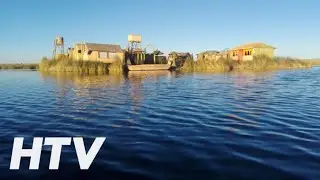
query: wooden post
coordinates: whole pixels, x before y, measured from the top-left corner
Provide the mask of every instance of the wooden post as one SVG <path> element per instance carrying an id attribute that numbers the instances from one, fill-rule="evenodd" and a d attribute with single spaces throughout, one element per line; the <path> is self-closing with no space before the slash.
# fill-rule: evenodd
<path id="1" fill-rule="evenodd" d="M 139 62 L 139 54 L 137 52 L 136 57 L 136 63 L 138 66 Z"/>

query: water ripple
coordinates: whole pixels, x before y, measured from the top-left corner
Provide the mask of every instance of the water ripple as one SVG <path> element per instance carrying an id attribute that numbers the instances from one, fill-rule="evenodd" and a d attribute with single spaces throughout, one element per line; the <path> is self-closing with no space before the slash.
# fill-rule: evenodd
<path id="1" fill-rule="evenodd" d="M 286 71 L 262 73 L 207 74 L 193 73 L 181 74 L 173 72 L 132 73 L 122 76 L 106 75 L 102 76 L 57 75 L 39 74 L 38 72 L 0 71 L 0 127 L 0 167 L 1 173 L 0 178 L 51 179 L 209 179 L 319 179 L 320 157 L 319 141 L 320 137 L 320 85 L 320 67 L 309 70 Z M 60 166 L 61 170 L 54 172 L 47 172 L 50 148 L 44 147 L 40 171 L 31 172 L 24 170 L 13 173 L 8 171 L 11 153 L 13 138 L 19 136 L 26 137 L 26 147 L 31 147 L 33 136 L 84 136 L 88 144 L 96 136 L 106 136 L 107 140 L 89 171 L 85 172 L 79 171 L 77 158 L 72 147 L 63 150 Z M 29 163 L 24 163 L 23 167 L 27 167 Z"/>

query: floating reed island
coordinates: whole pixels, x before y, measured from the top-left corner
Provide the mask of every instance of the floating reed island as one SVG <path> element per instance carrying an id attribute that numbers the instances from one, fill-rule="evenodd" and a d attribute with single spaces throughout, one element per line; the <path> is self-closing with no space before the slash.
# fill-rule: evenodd
<path id="1" fill-rule="evenodd" d="M 39 66 L 41 71 L 48 72 L 66 72 L 93 73 L 97 74 L 113 72 L 136 71 L 174 70 L 189 72 L 219 72 L 242 71 L 263 71 L 281 69 L 308 68 L 312 66 L 310 62 L 292 58 L 274 56 L 275 47 L 262 43 L 251 43 L 242 45 L 221 51 L 205 51 L 200 53 L 196 56 L 187 52 L 171 52 L 166 56 L 159 50 L 152 45 L 148 45 L 143 49 L 141 45 L 142 39 L 140 35 L 128 35 L 128 48 L 122 49 L 120 45 L 112 44 L 85 43 L 83 42 L 76 44 L 68 49 L 66 53 L 64 51 L 64 38 L 58 36 L 54 42 L 54 51 L 52 59 L 43 58 Z"/>
<path id="2" fill-rule="evenodd" d="M 175 69 L 178 71 L 189 72 L 229 72 L 236 71 L 234 72 L 253 71 L 265 71 L 274 70 L 293 69 L 312 68 L 312 63 L 308 61 L 304 61 L 288 57 L 277 57 L 271 58 L 264 55 L 254 56 L 252 60 L 250 61 L 241 62 L 235 61 L 229 58 L 209 59 L 201 59 L 194 61 L 191 57 L 184 60 L 177 60 L 181 65 Z M 121 73 L 125 70 L 123 63 L 119 60 L 112 63 L 108 63 L 93 61 L 73 60 L 65 58 L 50 60 L 44 57 L 39 65 L 40 71 L 47 72 L 71 72 L 91 74 Z"/>
<path id="3" fill-rule="evenodd" d="M 218 72 L 241 71 L 263 71 L 281 69 L 304 68 L 308 68 L 312 66 L 311 63 L 292 58 L 286 57 L 275 57 L 274 55 L 275 47 L 268 45 L 264 43 L 249 43 L 232 48 L 221 51 L 206 51 L 202 52 L 197 55 L 197 59 L 195 62 L 192 58 L 188 58 L 184 63 L 181 70 L 186 71 L 195 71 Z"/>

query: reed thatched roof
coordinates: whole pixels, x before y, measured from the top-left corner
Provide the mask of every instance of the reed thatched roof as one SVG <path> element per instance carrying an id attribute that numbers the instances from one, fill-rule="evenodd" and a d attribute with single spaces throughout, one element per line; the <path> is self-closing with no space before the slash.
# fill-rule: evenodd
<path id="1" fill-rule="evenodd" d="M 220 52 L 216 55 L 221 56 L 229 54 L 227 53 L 229 52 L 225 50 Z"/>
<path id="2" fill-rule="evenodd" d="M 211 54 L 209 55 L 219 54 L 220 52 L 221 51 L 211 50 L 206 50 L 208 51 L 201 52 L 197 55 L 206 54 Z"/>
<path id="3" fill-rule="evenodd" d="M 156 55 L 163 55 L 164 53 L 159 50 L 155 50 L 153 53 Z"/>
<path id="4" fill-rule="evenodd" d="M 264 43 L 258 42 L 254 42 L 256 43 L 250 43 L 238 46 L 230 49 L 231 50 L 238 50 L 243 49 L 258 48 L 271 48 L 276 49 L 276 48 L 270 45 L 268 45 Z"/>
<path id="5" fill-rule="evenodd" d="M 191 54 L 187 52 L 172 52 L 168 54 L 170 55 L 177 54 L 175 55 L 183 57 L 190 56 L 191 56 Z"/>
<path id="6" fill-rule="evenodd" d="M 92 50 L 90 51 L 94 51 L 111 52 L 123 52 L 120 46 L 120 45 L 105 44 L 89 43 L 85 43 L 85 45 L 89 51 Z"/>

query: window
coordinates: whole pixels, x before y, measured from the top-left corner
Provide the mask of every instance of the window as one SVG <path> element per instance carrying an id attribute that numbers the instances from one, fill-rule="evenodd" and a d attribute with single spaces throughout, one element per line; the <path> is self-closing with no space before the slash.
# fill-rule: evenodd
<path id="1" fill-rule="evenodd" d="M 252 55 L 252 50 L 245 50 L 245 56 L 249 56 Z"/>
<path id="2" fill-rule="evenodd" d="M 233 56 L 237 56 L 238 54 L 235 50 L 233 53 Z"/>
<path id="3" fill-rule="evenodd" d="M 108 53 L 106 52 L 99 52 L 99 58 L 108 58 Z"/>
<path id="4" fill-rule="evenodd" d="M 108 52 L 108 58 L 111 59 L 115 58 L 116 57 L 116 53 L 112 52 Z"/>

